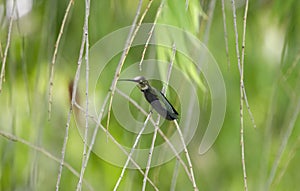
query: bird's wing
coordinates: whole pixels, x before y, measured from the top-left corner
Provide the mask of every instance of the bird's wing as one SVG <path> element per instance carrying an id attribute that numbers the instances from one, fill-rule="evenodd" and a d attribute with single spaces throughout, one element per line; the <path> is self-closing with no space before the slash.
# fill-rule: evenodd
<path id="1" fill-rule="evenodd" d="M 173 111 L 177 116 L 178 114 L 178 113 L 171 103 L 169 101 L 161 91 L 160 94 L 167 102 L 168 103 L 163 103 L 168 110 L 173 110 Z"/>
<path id="2" fill-rule="evenodd" d="M 153 108 L 162 116 L 165 118 L 167 117 L 168 113 L 168 112 L 164 106 L 162 105 L 160 100 L 155 100 L 150 103 Z"/>
<path id="3" fill-rule="evenodd" d="M 177 119 L 178 117 L 178 113 L 165 96 L 159 91 L 154 88 L 152 88 L 145 91 L 144 90 L 144 94 L 147 100 L 151 105 L 160 115 L 169 120 Z"/>

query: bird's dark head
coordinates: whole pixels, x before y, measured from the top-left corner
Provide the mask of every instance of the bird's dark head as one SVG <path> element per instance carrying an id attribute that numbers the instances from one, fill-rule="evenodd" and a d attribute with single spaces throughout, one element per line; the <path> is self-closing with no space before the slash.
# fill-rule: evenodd
<path id="1" fill-rule="evenodd" d="M 138 87 L 141 91 L 144 91 L 148 89 L 149 88 L 149 84 L 147 80 L 146 81 L 145 77 L 141 76 L 138 76 L 133 79 L 121 79 L 118 81 L 129 81 L 136 82 Z"/>
<path id="2" fill-rule="evenodd" d="M 139 84 L 137 84 L 138 88 L 142 91 L 147 90 L 149 88 L 149 84 L 147 80 L 142 76 L 138 76 L 133 79 Z"/>

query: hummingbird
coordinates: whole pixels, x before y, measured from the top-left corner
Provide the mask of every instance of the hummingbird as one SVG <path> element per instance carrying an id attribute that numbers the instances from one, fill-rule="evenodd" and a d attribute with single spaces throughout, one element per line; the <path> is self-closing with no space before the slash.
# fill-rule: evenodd
<path id="1" fill-rule="evenodd" d="M 146 99 L 157 112 L 163 117 L 168 120 L 173 120 L 178 119 L 178 113 L 176 110 L 164 95 L 162 92 L 151 86 L 150 86 L 148 81 L 142 76 L 138 76 L 133 79 L 119 79 L 119 81 L 128 81 L 135 82 L 137 83 L 137 87 L 143 92 Z"/>

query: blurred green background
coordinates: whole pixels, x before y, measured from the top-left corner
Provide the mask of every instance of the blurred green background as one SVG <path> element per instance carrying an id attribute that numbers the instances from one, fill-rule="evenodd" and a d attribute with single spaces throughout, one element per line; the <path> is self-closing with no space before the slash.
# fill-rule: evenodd
<path id="1" fill-rule="evenodd" d="M 48 121 L 48 97 L 50 66 L 55 44 L 66 9 L 69 1 L 65 0 L 16 0 L 18 13 L 13 20 L 9 50 L 6 59 L 5 78 L 0 96 L 0 164 L 0 190 L 55 190 L 60 163 L 42 153 L 41 148 L 60 160 L 70 103 L 68 85 L 74 79 L 81 42 L 85 8 L 85 2 L 75 0 L 71 7 L 59 47 L 54 76 L 53 100 L 51 117 Z M 299 131 L 300 87 L 299 89 L 300 29 L 300 0 L 254 0 L 249 3 L 247 24 L 244 75 L 244 81 L 248 99 L 257 127 L 254 128 L 246 108 L 244 112 L 245 157 L 249 190 L 298 190 L 300 177 L 298 161 L 300 160 L 299 149 L 300 144 Z M 213 147 L 203 155 L 198 155 L 198 149 L 204 129 L 199 128 L 188 147 L 191 155 L 196 181 L 200 190 L 244 190 L 241 160 L 240 133 L 240 103 L 239 74 L 235 49 L 235 39 L 231 1 L 225 0 L 225 8 L 230 66 L 227 62 L 221 1 L 191 0 L 187 9 L 184 0 L 166 0 L 158 19 L 159 23 L 177 26 L 197 36 L 208 48 L 219 65 L 225 81 L 227 94 L 227 105 L 224 125 Z M 100 39 L 113 31 L 132 24 L 139 1 L 91 0 L 89 27 L 89 42 L 91 47 Z M 112 190 L 122 170 L 95 155 L 91 154 L 84 177 L 87 184 L 83 183 L 83 190 Z M 79 173 L 82 159 L 83 143 L 72 115 L 65 160 Z M 151 169 L 149 176 L 160 190 L 170 190 L 176 158 L 167 163 Z M 0 5 L 0 34 L 1 68 L 6 47 L 13 0 L 1 0 Z M 136 170 L 127 170 L 118 190 L 140 190 L 142 186 L 143 176 Z M 205 93 L 205 79 L 186 69 L 185 71 L 192 77 L 199 78 L 199 94 L 204 98 L 200 100 L 204 120 L 210 117 L 209 93 Z M 59 190 L 75 190 L 79 178 L 64 167 Z M 237 22 L 241 52 L 242 31 L 245 1 L 236 0 Z M 176 183 L 176 190 L 192 190 L 192 186 L 182 167 L 179 167 L 179 173 Z M 143 22 L 148 23 L 154 22 L 161 1 L 154 0 Z M 143 47 L 126 57 L 125 68 L 132 63 L 139 61 Z M 116 63 L 107 69 L 111 76 L 101 83 L 110 86 L 120 54 L 110 62 Z M 123 130 L 118 131 L 118 124 L 112 115 L 110 129 L 119 137 Z M 158 56 L 171 53 L 158 48 L 154 48 Z M 85 86 L 79 86 L 83 106 Z M 118 139 L 134 141 L 134 135 Z M 149 2 L 144 0 L 141 12 L 145 10 Z M 144 142 L 143 146 L 151 144 L 151 137 Z M 15 135 L 19 141 L 3 135 Z M 147 190 L 154 190 L 148 183 Z M 181 61 L 180 68 L 187 67 Z M 198 126 L 205 126 L 205 120 Z"/>

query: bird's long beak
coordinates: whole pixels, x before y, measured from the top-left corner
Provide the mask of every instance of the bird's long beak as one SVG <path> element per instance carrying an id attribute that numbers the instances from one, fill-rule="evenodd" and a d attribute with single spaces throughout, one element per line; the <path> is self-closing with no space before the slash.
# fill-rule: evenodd
<path id="1" fill-rule="evenodd" d="M 132 79 L 120 79 L 117 81 L 129 81 L 139 83 L 142 81 L 146 81 L 144 77 L 142 76 L 138 76 Z"/>
<path id="2" fill-rule="evenodd" d="M 117 81 L 127 81 L 134 82 L 138 83 L 138 80 L 130 79 L 120 79 Z"/>

